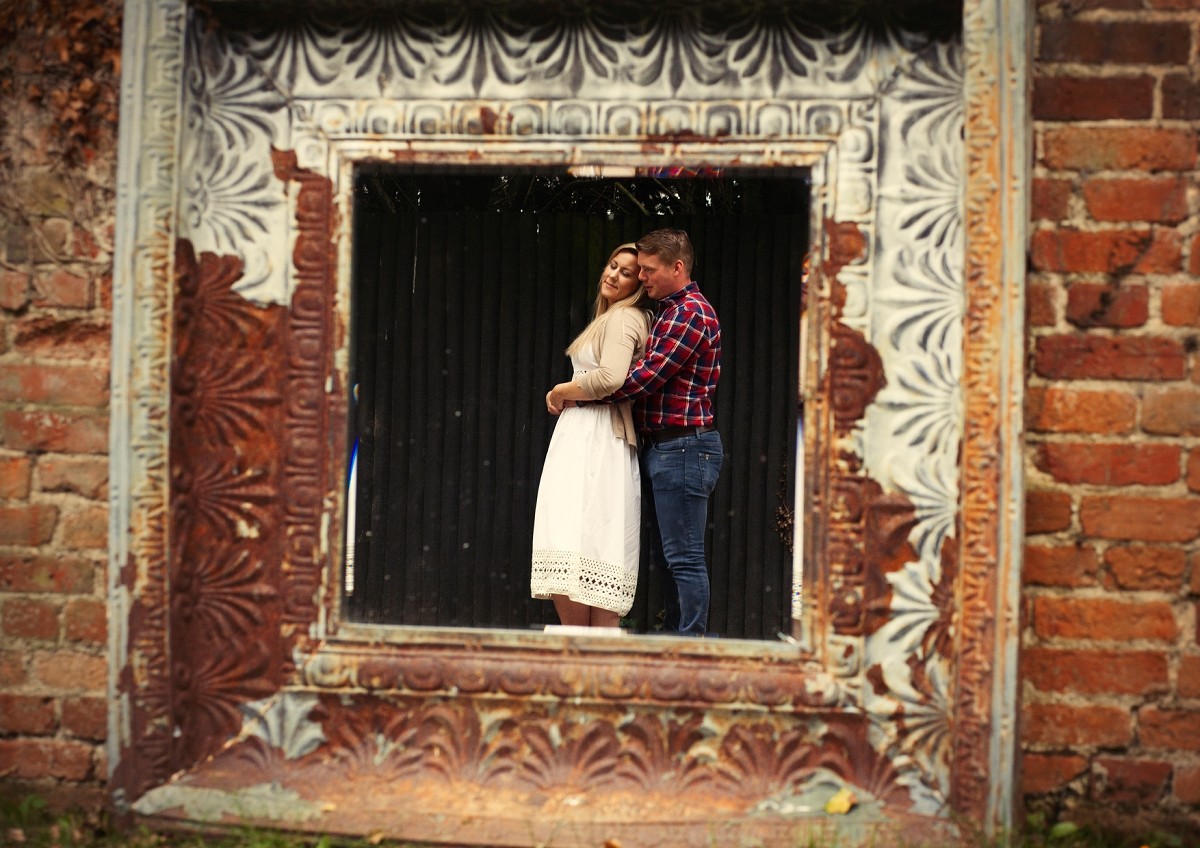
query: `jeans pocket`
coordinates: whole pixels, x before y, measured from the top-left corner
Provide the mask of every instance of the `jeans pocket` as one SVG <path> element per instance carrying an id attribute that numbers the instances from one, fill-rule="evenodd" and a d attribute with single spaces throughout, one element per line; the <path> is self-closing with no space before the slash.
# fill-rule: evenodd
<path id="1" fill-rule="evenodd" d="M 714 489 L 723 464 L 723 450 L 718 442 L 716 449 L 704 450 L 700 451 L 698 456 L 701 482 L 707 492 L 711 493 Z"/>

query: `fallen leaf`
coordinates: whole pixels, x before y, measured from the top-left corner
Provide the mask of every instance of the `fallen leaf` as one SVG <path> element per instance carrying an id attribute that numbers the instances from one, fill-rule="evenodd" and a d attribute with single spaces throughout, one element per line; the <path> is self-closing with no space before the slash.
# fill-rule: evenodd
<path id="1" fill-rule="evenodd" d="M 848 788 L 844 787 L 836 792 L 826 803 L 824 809 L 826 813 L 833 814 L 847 814 L 856 805 L 857 801 L 856 797 Z"/>

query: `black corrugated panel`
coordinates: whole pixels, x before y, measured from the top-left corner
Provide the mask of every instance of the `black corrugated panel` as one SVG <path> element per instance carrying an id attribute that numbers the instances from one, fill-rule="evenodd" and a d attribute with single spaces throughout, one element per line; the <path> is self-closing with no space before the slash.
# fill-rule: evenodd
<path id="1" fill-rule="evenodd" d="M 495 176 L 447 175 L 435 178 L 361 176 L 354 222 L 352 370 L 360 395 L 351 429 L 360 441 L 354 589 L 345 608 L 351 620 L 389 624 L 526 628 L 556 621 L 551 603 L 528 598 L 530 544 L 538 480 L 554 420 L 544 412 L 544 392 L 571 373 L 563 349 L 587 321 L 600 267 L 612 247 L 662 225 L 688 229 L 698 253 L 693 275 L 718 312 L 723 327 L 723 370 L 715 411 L 727 458 L 710 510 L 711 631 L 725 637 L 771 639 L 789 628 L 791 554 L 777 529 L 777 508 L 791 503 L 797 388 L 799 290 L 807 233 L 806 198 L 730 214 L 728 209 L 653 216 L 580 212 L 551 197 L 537 209 L 497 210 Z M 630 624 L 643 631 L 654 629 L 659 594 L 644 569 Z M 753 178 L 735 188 L 750 197 L 782 180 Z"/>

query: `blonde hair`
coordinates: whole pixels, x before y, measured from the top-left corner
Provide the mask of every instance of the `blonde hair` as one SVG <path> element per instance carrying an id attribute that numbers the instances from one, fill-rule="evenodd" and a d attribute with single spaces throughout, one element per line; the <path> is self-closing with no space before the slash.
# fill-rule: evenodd
<path id="1" fill-rule="evenodd" d="M 649 297 L 646 292 L 643 284 L 639 278 L 637 287 L 632 294 L 614 303 L 610 304 L 603 296 L 602 281 L 608 267 L 620 253 L 631 253 L 636 259 L 637 249 L 635 243 L 626 243 L 617 246 L 612 252 L 602 268 L 598 284 L 592 319 L 588 325 L 571 343 L 566 350 L 567 356 L 573 356 L 581 352 L 601 334 L 609 313 L 614 314 L 617 308 L 639 308 L 648 312 Z"/>

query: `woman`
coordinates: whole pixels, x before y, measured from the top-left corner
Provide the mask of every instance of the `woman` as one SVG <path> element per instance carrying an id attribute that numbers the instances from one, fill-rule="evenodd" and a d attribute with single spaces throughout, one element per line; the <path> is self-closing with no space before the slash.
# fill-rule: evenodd
<path id="1" fill-rule="evenodd" d="M 566 350 L 574 368 L 574 379 L 556 386 L 547 395 L 548 411 L 558 412 L 550 394 L 579 401 L 562 409 L 546 455 L 538 495 L 533 534 L 531 596 L 552 599 L 562 625 L 615 627 L 632 606 L 638 573 L 640 537 L 640 476 L 637 454 L 637 440 L 629 403 L 586 403 L 603 398 L 621 386 L 632 362 L 641 357 L 650 326 L 650 302 L 639 279 L 636 247 L 626 243 L 615 248 L 602 272 L 592 321 Z"/>

